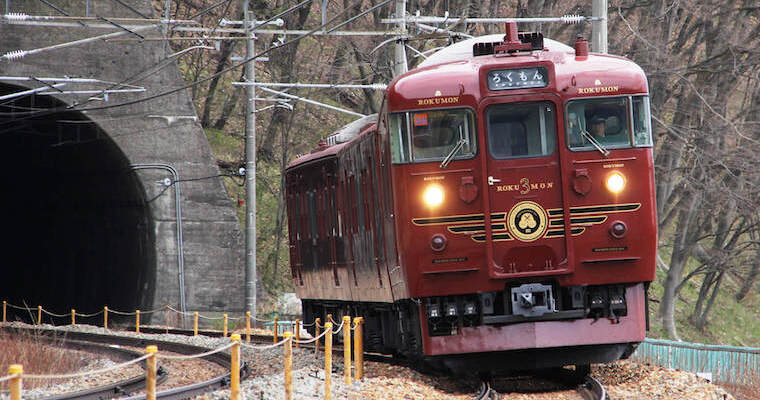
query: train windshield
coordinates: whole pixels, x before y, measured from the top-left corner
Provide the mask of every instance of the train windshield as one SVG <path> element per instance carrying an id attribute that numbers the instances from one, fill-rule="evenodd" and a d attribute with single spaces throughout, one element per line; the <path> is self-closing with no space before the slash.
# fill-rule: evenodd
<path id="1" fill-rule="evenodd" d="M 447 109 L 445 110 L 428 110 L 404 113 L 394 113 L 389 116 L 389 122 L 391 133 L 392 162 L 397 163 L 438 161 L 473 157 L 476 151 L 473 113 L 468 109 Z"/>
<path id="2" fill-rule="evenodd" d="M 539 102 L 535 103 L 499 104 L 488 108 L 486 118 L 487 118 L 489 149 L 494 159 L 502 159 L 551 155 L 555 151 L 556 134 L 555 127 L 556 121 L 554 107 L 550 102 Z"/>
<path id="3" fill-rule="evenodd" d="M 568 102 L 566 118 L 566 127 L 569 147 L 574 150 L 598 150 L 603 152 L 608 149 L 652 146 L 649 106 L 649 100 L 647 96 L 630 96 L 609 98 L 576 100 Z"/>

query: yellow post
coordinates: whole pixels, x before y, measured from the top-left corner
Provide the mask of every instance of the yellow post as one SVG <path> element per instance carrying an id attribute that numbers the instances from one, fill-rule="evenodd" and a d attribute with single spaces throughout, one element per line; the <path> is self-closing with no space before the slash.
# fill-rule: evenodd
<path id="1" fill-rule="evenodd" d="M 343 329 L 343 336 L 344 358 L 344 367 L 345 383 L 350 386 L 351 382 L 351 320 L 350 316 L 344 316 L 342 321 Z"/>
<path id="2" fill-rule="evenodd" d="M 228 329 L 228 314 L 224 313 L 226 314 L 223 314 L 223 319 L 224 323 L 223 330 L 223 337 L 227 337 Z"/>
<path id="3" fill-rule="evenodd" d="M 355 376 L 355 380 L 361 380 L 363 377 L 363 336 L 362 327 L 364 322 L 362 317 L 355 317 L 354 320 L 355 329 L 354 334 L 354 354 Z"/>
<path id="4" fill-rule="evenodd" d="M 250 311 L 246 311 L 246 341 L 249 342 L 250 342 L 251 327 L 251 313 Z"/>
<path id="5" fill-rule="evenodd" d="M 241 339 L 239 334 L 232 334 L 230 337 L 233 344 L 231 351 L 231 368 L 230 389 L 231 391 L 230 396 L 230 400 L 238 400 L 240 391 L 240 341 Z"/>
<path id="6" fill-rule="evenodd" d="M 6 315 L 7 301 L 3 301 L 3 317 L 2 322 L 5 323 L 6 321 Z"/>
<path id="7" fill-rule="evenodd" d="M 316 317 L 315 322 L 315 337 L 319 337 L 320 333 L 320 325 L 321 319 Z M 320 343 L 320 339 L 315 340 L 315 354 L 318 354 L 319 352 Z"/>
<path id="8" fill-rule="evenodd" d="M 195 311 L 197 312 L 194 312 L 194 336 L 197 336 L 198 334 L 198 324 L 199 312 Z"/>
<path id="9" fill-rule="evenodd" d="M 274 320 L 273 331 L 274 329 L 273 338 L 273 342 L 276 343 L 278 342 L 278 317 L 276 316 L 274 316 Z"/>
<path id="10" fill-rule="evenodd" d="M 76 313 L 75 309 L 71 309 L 71 326 L 76 325 L 75 319 L 76 317 Z"/>
<path id="11" fill-rule="evenodd" d="M 331 389 L 332 355 L 332 334 L 333 324 L 330 322 L 325 322 L 325 330 L 327 333 L 325 337 L 325 378 L 324 376 L 325 384 L 325 393 L 324 400 L 331 400 Z"/>
<path id="12" fill-rule="evenodd" d="M 287 339 L 292 339 L 292 332 L 284 332 L 284 339 L 287 340 L 284 346 L 284 369 L 285 377 L 284 375 L 285 383 L 285 400 L 292 400 L 292 341 Z"/>
<path id="13" fill-rule="evenodd" d="M 298 342 L 300 339 L 300 319 L 296 319 L 295 322 L 294 329 L 295 341 L 296 339 L 295 347 L 300 347 Z"/>
<path id="14" fill-rule="evenodd" d="M 41 323 L 42 312 L 42 308 L 39 304 L 38 306 L 38 313 L 37 324 L 40 325 Z"/>
<path id="15" fill-rule="evenodd" d="M 104 306 L 104 329 L 108 329 L 108 307 L 106 306 Z"/>
<path id="16" fill-rule="evenodd" d="M 23 366 L 19 364 L 11 364 L 8 369 L 8 375 L 18 375 L 10 380 L 10 400 L 21 400 L 22 388 L 22 382 Z"/>
<path id="17" fill-rule="evenodd" d="M 327 314 L 326 322 L 329 322 L 334 324 L 335 323 L 332 318 L 332 314 Z"/>
<path id="18" fill-rule="evenodd" d="M 136 310 L 136 332 L 139 333 L 140 331 L 140 310 Z"/>
<path id="19" fill-rule="evenodd" d="M 146 359 L 146 400 L 156 400 L 156 381 L 157 365 L 156 354 L 158 351 L 157 346 L 151 345 L 146 347 L 146 353 L 152 355 Z"/>

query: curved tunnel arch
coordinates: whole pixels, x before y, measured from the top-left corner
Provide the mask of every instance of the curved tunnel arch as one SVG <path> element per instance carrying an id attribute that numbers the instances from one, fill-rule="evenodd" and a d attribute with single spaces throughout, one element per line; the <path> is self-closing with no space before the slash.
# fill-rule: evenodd
<path id="1" fill-rule="evenodd" d="M 5 188 L 0 199 L 0 211 L 5 231 L 0 246 L 3 267 L 0 279 L 0 298 L 12 304 L 33 307 L 40 305 L 52 313 L 65 314 L 73 308 L 82 313 L 95 313 L 107 305 L 111 309 L 126 311 L 149 308 L 153 304 L 156 274 L 155 226 L 142 183 L 130 166 L 129 160 L 118 146 L 97 124 L 80 112 L 53 110 L 67 105 L 51 96 L 30 94 L 0 101 L 0 180 Z M 0 97 L 29 89 L 0 83 Z M 29 313 L 16 311 L 15 317 L 28 320 Z"/>

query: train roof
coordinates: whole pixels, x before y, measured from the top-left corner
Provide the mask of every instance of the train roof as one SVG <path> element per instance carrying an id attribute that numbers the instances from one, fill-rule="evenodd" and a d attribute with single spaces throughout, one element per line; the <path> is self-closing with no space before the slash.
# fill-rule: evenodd
<path id="1" fill-rule="evenodd" d="M 366 131 L 376 124 L 378 116 L 377 114 L 371 114 L 360 118 L 345 125 L 327 137 L 326 141 L 308 154 L 302 155 L 289 163 L 286 169 L 290 169 L 294 167 L 327 157 L 337 155 L 351 139 L 358 137 L 362 132 Z"/>
<path id="2" fill-rule="evenodd" d="M 542 49 L 504 54 L 473 55 L 473 45 L 490 43 L 497 44 L 504 39 L 504 35 L 498 34 L 470 39 L 451 45 L 429 57 L 416 68 L 398 77 L 389 85 L 388 92 L 389 112 L 407 109 L 439 107 L 443 104 L 452 106 L 460 102 L 475 104 L 485 96 L 522 94 L 540 92 L 554 92 L 565 99 L 578 96 L 639 94 L 648 92 L 646 76 L 641 68 L 632 61 L 620 56 L 598 53 L 576 54 L 575 48 L 550 39 L 543 39 Z M 516 89 L 489 92 L 486 87 L 483 70 L 520 68 L 545 64 L 550 68 L 552 77 L 546 87 L 535 89 Z M 454 104 L 446 99 L 458 98 Z M 446 101 L 437 101 L 438 97 Z"/>
<path id="3" fill-rule="evenodd" d="M 473 45 L 476 43 L 491 43 L 503 40 L 504 34 L 492 34 L 469 39 L 458 42 L 444 48 L 434 53 L 419 64 L 416 68 L 421 68 L 444 63 L 469 59 L 473 57 Z M 555 40 L 544 38 L 544 46 L 550 51 L 571 53 L 575 50 L 573 48 Z"/>

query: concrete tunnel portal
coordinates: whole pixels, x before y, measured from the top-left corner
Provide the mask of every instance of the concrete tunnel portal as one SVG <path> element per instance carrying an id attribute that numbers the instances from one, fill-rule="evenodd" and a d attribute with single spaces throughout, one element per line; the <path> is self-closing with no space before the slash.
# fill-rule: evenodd
<path id="1" fill-rule="evenodd" d="M 4 266 L 0 284 L 0 294 L 9 304 L 35 308 L 40 305 L 52 313 L 67 314 L 73 307 L 79 313 L 95 313 L 107 306 L 111 309 L 125 311 L 150 308 L 154 302 L 156 271 L 155 228 L 150 205 L 141 182 L 124 153 L 102 129 L 81 112 L 66 110 L 66 105 L 52 96 L 31 94 L 0 101 L 0 177 L 6 189 L 0 199 L 0 208 L 4 215 L 5 234 L 0 246 Z M 8 307 L 9 319 L 28 320 L 37 314 Z M 0 84 L 0 97 L 28 90 L 19 86 Z M 52 321 L 48 315 L 43 321 Z"/>

